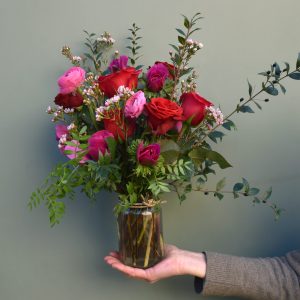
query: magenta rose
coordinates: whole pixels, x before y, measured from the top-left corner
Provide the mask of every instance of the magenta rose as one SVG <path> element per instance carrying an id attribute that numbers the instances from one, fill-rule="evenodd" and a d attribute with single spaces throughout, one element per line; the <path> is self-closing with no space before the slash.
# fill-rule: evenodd
<path id="1" fill-rule="evenodd" d="M 137 118 L 142 114 L 144 107 L 144 106 L 146 103 L 146 99 L 144 93 L 141 91 L 139 91 L 136 93 L 127 100 L 125 106 L 124 113 L 126 117 L 131 118 Z"/>
<path id="2" fill-rule="evenodd" d="M 106 140 L 107 138 L 112 137 L 113 139 L 113 134 L 110 132 L 106 130 L 102 130 L 98 131 L 91 136 L 88 141 L 88 156 L 92 159 L 96 161 L 98 161 L 99 157 L 99 152 L 100 152 L 104 155 L 107 151 L 108 153 L 108 146 Z"/>
<path id="3" fill-rule="evenodd" d="M 119 58 L 112 60 L 112 61 L 109 66 L 109 70 L 113 73 L 127 68 L 128 58 L 129 57 L 125 55 L 121 55 Z"/>
<path id="4" fill-rule="evenodd" d="M 60 88 L 60 94 L 68 94 L 73 92 L 84 82 L 85 78 L 85 70 L 79 67 L 72 67 L 63 74 L 58 80 L 58 84 Z"/>
<path id="5" fill-rule="evenodd" d="M 138 145 L 137 154 L 137 159 L 140 164 L 148 166 L 152 166 L 155 165 L 160 155 L 160 145 L 156 143 L 148 145 L 149 146 L 144 146 L 142 142 Z"/>
<path id="6" fill-rule="evenodd" d="M 83 98 L 80 94 L 76 93 L 63 94 L 59 93 L 55 98 L 54 102 L 58 105 L 63 107 L 64 108 L 73 108 L 81 106 L 83 103 Z"/>
<path id="7" fill-rule="evenodd" d="M 170 77 L 170 74 L 168 68 L 162 63 L 156 63 L 148 70 L 147 75 L 147 85 L 150 91 L 157 92 L 158 92 L 162 89 L 165 82 L 168 77 Z"/>
<path id="8" fill-rule="evenodd" d="M 188 93 L 183 93 L 180 98 L 181 104 L 183 110 L 184 120 L 188 120 L 191 119 L 191 126 L 196 126 L 200 124 L 204 118 L 206 113 L 206 108 L 214 104 L 210 102 L 201 96 L 194 92 L 190 92 Z"/>

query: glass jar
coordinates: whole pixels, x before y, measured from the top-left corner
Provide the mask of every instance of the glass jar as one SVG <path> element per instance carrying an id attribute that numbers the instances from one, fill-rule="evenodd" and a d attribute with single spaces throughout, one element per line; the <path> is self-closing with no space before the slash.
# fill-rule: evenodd
<path id="1" fill-rule="evenodd" d="M 162 214 L 160 206 L 150 206 L 137 204 L 130 207 L 126 210 L 119 213 L 118 218 L 119 248 L 120 260 L 126 265 L 145 269 L 151 267 L 160 261 L 161 261 L 164 256 L 164 245 L 162 229 Z"/>

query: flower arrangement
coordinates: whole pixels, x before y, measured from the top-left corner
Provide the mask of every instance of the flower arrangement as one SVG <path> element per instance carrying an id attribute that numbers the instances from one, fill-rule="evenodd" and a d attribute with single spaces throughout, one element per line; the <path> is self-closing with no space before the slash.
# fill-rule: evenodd
<path id="1" fill-rule="evenodd" d="M 259 100 L 258 96 L 264 93 L 273 96 L 286 91 L 281 80 L 288 78 L 300 80 L 300 56 L 298 57 L 295 70 L 290 71 L 290 66 L 287 62 L 282 70 L 278 63 L 272 64 L 269 70 L 260 73 L 264 78 L 261 89 L 256 91 L 248 81 L 248 98 L 242 98 L 233 111 L 225 117 L 219 108 L 198 93 L 196 83 L 197 73 L 189 64 L 193 56 L 203 48 L 203 44 L 191 38 L 199 29 L 196 24 L 203 17 L 198 13 L 191 18 L 183 17 L 183 29 L 176 29 L 178 43 L 169 45 L 173 50 L 169 52 L 170 62 L 156 61 L 148 68 L 136 64 L 140 57 L 140 28 L 133 24 L 128 38 L 130 55 L 120 55 L 118 51 L 112 52 L 115 41 L 107 31 L 98 37 L 85 31 L 87 52 L 80 56 L 74 56 L 68 46 L 62 47 L 62 54 L 74 65 L 58 79 L 59 92 L 54 101 L 56 106 L 48 107 L 47 112 L 56 124 L 56 138 L 59 150 L 67 157 L 67 161 L 56 166 L 49 175 L 44 184 L 32 194 L 29 204 L 30 209 L 44 202 L 48 208 L 51 226 L 58 224 L 65 211 L 65 204 L 61 199 L 68 197 L 74 198 L 75 188 L 79 187 L 89 198 L 94 199 L 99 191 L 104 190 L 115 192 L 120 200 L 114 209 L 117 214 L 135 205 L 155 206 L 160 204 L 162 193 L 175 192 L 181 202 L 185 200 L 187 193 L 195 190 L 207 194 L 211 194 L 220 199 L 229 192 L 235 197 L 244 196 L 252 196 L 252 203 L 262 203 L 271 207 L 277 217 L 282 210 L 269 200 L 272 190 L 261 193 L 259 189 L 251 186 L 246 179 L 236 183 L 230 191 L 222 191 L 225 185 L 225 178 L 221 179 L 214 190 L 208 190 L 205 186 L 209 174 L 215 174 L 217 168 L 225 169 L 232 166 L 220 153 L 213 150 L 213 144 L 222 141 L 225 130 L 235 130 L 235 125 L 231 119 L 234 113 L 254 113 L 253 105 L 262 110 L 261 101 L 269 102 L 269 99 Z"/>

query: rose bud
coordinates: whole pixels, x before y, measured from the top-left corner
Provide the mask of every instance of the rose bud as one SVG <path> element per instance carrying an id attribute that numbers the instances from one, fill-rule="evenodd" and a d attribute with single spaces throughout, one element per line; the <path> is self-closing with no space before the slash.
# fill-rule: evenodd
<path id="1" fill-rule="evenodd" d="M 137 152 L 137 159 L 140 164 L 148 166 L 152 166 L 155 165 L 160 155 L 160 145 L 156 143 L 155 144 L 151 144 L 147 146 L 144 146 L 142 142 L 138 145 Z"/>
<path id="2" fill-rule="evenodd" d="M 64 108 L 73 108 L 81 106 L 83 103 L 83 97 L 79 94 L 75 93 L 77 94 L 69 93 L 71 94 L 63 94 L 59 93 L 55 98 L 54 102 L 58 105 L 63 107 Z"/>
<path id="3" fill-rule="evenodd" d="M 201 96 L 194 92 L 191 92 L 187 93 L 183 93 L 180 98 L 182 108 L 183 108 L 184 121 L 191 119 L 191 126 L 195 126 L 199 125 L 204 118 L 206 113 L 206 108 L 213 105 L 214 104 L 210 102 Z"/>
<path id="4" fill-rule="evenodd" d="M 125 106 L 124 113 L 126 117 L 133 118 L 138 118 L 141 114 L 143 112 L 144 106 L 146 103 L 146 99 L 144 93 L 141 91 L 139 91 L 136 93 L 127 100 Z"/>
<path id="5" fill-rule="evenodd" d="M 121 55 L 119 58 L 112 60 L 112 61 L 109 66 L 109 70 L 113 73 L 127 68 L 128 58 L 129 57 L 125 55 Z"/>
<path id="6" fill-rule="evenodd" d="M 162 89 L 166 79 L 170 77 L 170 74 L 168 68 L 162 63 L 156 63 L 148 70 L 147 75 L 147 85 L 150 91 L 154 92 L 158 92 Z"/>
<path id="7" fill-rule="evenodd" d="M 145 105 L 145 111 L 147 115 L 148 119 L 148 123 L 151 128 L 155 134 L 159 135 L 163 135 L 167 133 L 170 129 L 175 129 L 179 132 L 181 130 L 183 117 L 183 109 L 176 103 L 170 100 L 163 98 L 152 98 L 150 102 Z"/>
<path id="8" fill-rule="evenodd" d="M 58 80 L 58 84 L 60 88 L 60 94 L 68 94 L 73 92 L 84 82 L 85 78 L 85 70 L 79 67 L 72 67 L 63 74 Z"/>
<path id="9" fill-rule="evenodd" d="M 120 86 L 123 86 L 132 89 L 132 90 L 136 88 L 138 83 L 138 77 L 141 71 L 142 70 L 136 70 L 136 69 L 132 67 L 128 67 L 126 68 L 108 75 L 102 76 L 99 77 L 98 81 L 99 87 L 104 94 L 109 98 L 111 98 L 118 93 L 117 92 L 117 91 Z"/>
<path id="10" fill-rule="evenodd" d="M 119 109 L 114 109 L 116 110 L 109 110 L 104 113 L 104 117 L 103 120 L 105 129 L 112 133 L 116 140 L 120 139 L 124 141 L 126 138 L 132 136 L 134 133 L 136 125 L 134 120 L 130 119 L 125 119 L 123 115 L 123 111 Z"/>
<path id="11" fill-rule="evenodd" d="M 114 137 L 112 133 L 106 130 L 102 130 L 95 132 L 88 140 L 88 156 L 92 159 L 96 161 L 98 161 L 99 157 L 99 152 L 101 152 L 104 156 L 105 154 L 105 153 L 109 151 L 106 139 L 110 137 Z"/>

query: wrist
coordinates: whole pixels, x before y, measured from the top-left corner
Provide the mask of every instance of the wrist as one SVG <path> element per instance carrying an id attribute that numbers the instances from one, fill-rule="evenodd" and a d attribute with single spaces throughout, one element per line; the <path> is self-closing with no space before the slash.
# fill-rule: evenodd
<path id="1" fill-rule="evenodd" d="M 184 266 L 183 264 L 184 274 L 198 277 L 203 279 L 206 275 L 206 258 L 204 253 L 199 253 L 187 251 L 184 251 L 183 256 L 186 258 L 183 260 Z"/>

